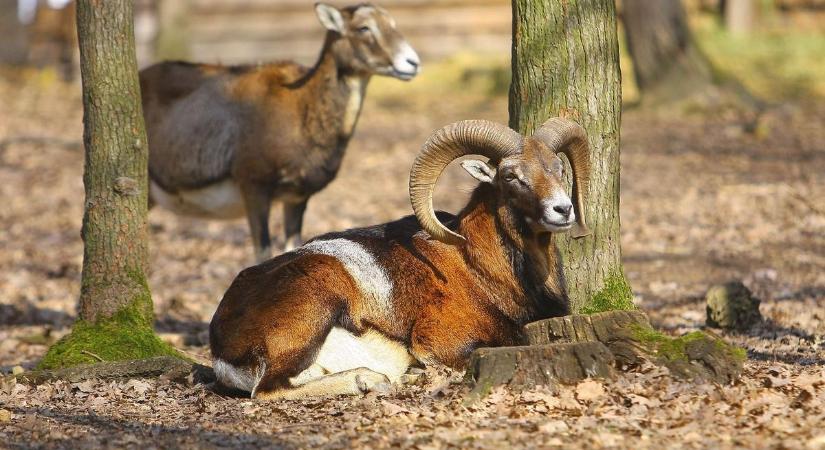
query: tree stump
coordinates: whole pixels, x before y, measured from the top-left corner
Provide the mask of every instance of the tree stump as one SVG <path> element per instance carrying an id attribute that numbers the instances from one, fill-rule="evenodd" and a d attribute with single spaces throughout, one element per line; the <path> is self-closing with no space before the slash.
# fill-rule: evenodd
<path id="1" fill-rule="evenodd" d="M 534 345 L 591 341 L 597 341 L 606 345 L 620 365 L 634 366 L 641 363 L 644 355 L 633 336 L 634 330 L 640 328 L 647 329 L 651 328 L 648 318 L 642 311 L 614 311 L 585 315 L 572 315 L 534 322 L 526 325 L 525 329 L 529 344 Z"/>
<path id="2" fill-rule="evenodd" d="M 540 385 L 568 384 L 575 383 L 589 377 L 613 378 L 614 359 L 612 353 L 601 342 L 577 342 L 573 343 L 492 348 L 481 348 L 474 351 L 470 358 L 466 376 L 475 386 L 474 393 L 484 395 L 492 386 L 501 385 L 518 388 L 528 388 Z"/>
<path id="3" fill-rule="evenodd" d="M 744 350 L 729 345 L 716 336 L 697 331 L 676 338 L 667 336 L 653 329 L 646 314 L 638 310 L 628 311 L 611 311 L 587 315 L 572 315 L 534 322 L 524 326 L 529 345 L 515 347 L 479 348 L 471 355 L 466 377 L 474 386 L 470 399 L 484 395 L 495 385 L 523 388 L 561 383 L 575 383 L 589 377 L 613 378 L 615 368 L 628 369 L 646 362 L 667 367 L 672 375 L 685 379 L 710 381 L 725 384 L 732 382 L 740 375 L 745 355 Z"/>
<path id="4" fill-rule="evenodd" d="M 598 341 L 610 349 L 620 366 L 637 366 L 645 361 L 667 367 L 673 375 L 683 378 L 710 381 L 726 384 L 736 379 L 741 372 L 745 355 L 744 351 L 726 343 L 718 337 L 698 331 L 674 338 L 658 332 L 651 327 L 648 317 L 642 311 L 611 311 L 589 315 L 576 315 L 560 317 L 530 323 L 524 327 L 531 345 L 549 344 L 557 342 L 579 342 Z"/>

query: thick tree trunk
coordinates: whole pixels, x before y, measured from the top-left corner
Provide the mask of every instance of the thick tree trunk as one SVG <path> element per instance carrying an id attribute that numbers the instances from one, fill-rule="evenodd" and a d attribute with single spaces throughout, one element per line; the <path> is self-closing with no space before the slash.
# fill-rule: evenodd
<path id="1" fill-rule="evenodd" d="M 555 0 L 547 1 L 513 0 L 512 80 L 509 104 L 511 127 L 525 135 L 531 134 L 538 125 L 553 116 L 569 117 L 586 128 L 591 148 L 592 171 L 585 217 L 594 234 L 579 240 L 573 240 L 565 235 L 555 237 L 564 258 L 568 289 L 573 312 L 592 311 L 594 299 L 624 302 L 630 306 L 630 291 L 622 272 L 619 233 L 619 157 L 621 90 L 615 5 L 613 0 Z"/>
<path id="2" fill-rule="evenodd" d="M 82 232 L 84 251 L 78 319 L 71 334 L 54 345 L 41 363 L 43 369 L 103 360 L 134 359 L 159 354 L 175 353 L 159 340 L 152 330 L 153 305 L 145 274 L 148 259 L 147 204 L 147 147 L 136 64 L 133 28 L 133 2 L 129 0 L 78 0 L 77 18 L 83 88 L 85 165 L 84 169 L 85 207 Z"/>
<path id="3" fill-rule="evenodd" d="M 82 235 L 85 244 L 79 314 L 81 319 L 89 321 L 112 317 L 116 312 L 139 299 L 143 312 L 151 316 L 151 301 L 145 277 L 148 258 L 147 221 L 147 160 L 148 156 L 134 49 L 132 13 L 132 0 L 81 1 L 78 5 L 78 29 L 83 87 L 85 164 L 84 181 L 86 199 Z"/>
<path id="4" fill-rule="evenodd" d="M 623 0 L 623 17 L 629 50 L 633 63 L 636 80 L 644 101 L 667 101 L 681 98 L 701 89 L 712 81 L 712 75 L 709 63 L 694 44 L 680 0 L 661 0 L 654 2 L 646 0 Z"/>

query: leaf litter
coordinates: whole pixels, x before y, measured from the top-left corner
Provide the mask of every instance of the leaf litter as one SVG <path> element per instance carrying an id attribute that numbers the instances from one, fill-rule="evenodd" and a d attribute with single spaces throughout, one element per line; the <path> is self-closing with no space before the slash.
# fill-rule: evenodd
<path id="1" fill-rule="evenodd" d="M 410 378 L 419 380 L 384 393 L 353 397 L 263 403 L 216 393 L 208 386 L 157 379 L 70 382 L 56 381 L 33 387 L 10 381 L 0 382 L 0 446 L 12 448 L 354 448 L 748 448 L 825 449 L 825 274 L 825 218 L 820 200 L 825 197 L 825 126 L 825 105 L 791 105 L 765 113 L 791 125 L 759 137 L 724 132 L 738 123 L 730 117 L 661 116 L 633 110 L 623 117 L 622 178 L 622 243 L 626 271 L 639 303 L 657 327 L 675 336 L 704 326 L 703 292 L 713 284 L 739 278 L 761 299 L 764 322 L 743 333 L 717 332 L 727 341 L 745 347 L 750 354 L 742 377 L 733 385 L 695 384 L 672 379 L 665 368 L 642 366 L 611 381 L 587 380 L 573 386 L 542 386 L 519 392 L 498 388 L 479 401 L 466 405 L 462 373 L 433 366 Z M 21 142 L 0 149 L 0 195 L 5 200 L 0 217 L 0 365 L 8 373 L 16 366 L 31 368 L 49 345 L 67 332 L 74 318 L 82 252 L 78 231 L 82 216 L 82 155 L 77 148 Z M 474 117 L 506 122 L 506 98 L 444 103 L 436 99 L 416 98 L 404 112 L 369 98 L 337 181 L 313 199 L 307 215 L 307 235 L 390 220 L 409 213 L 405 184 L 409 163 L 430 131 L 450 121 Z M 244 222 L 207 222 L 151 211 L 151 263 L 150 283 L 156 303 L 157 328 L 170 342 L 198 358 L 208 358 L 208 322 L 222 291 L 252 256 Z M 81 143 L 79 96 L 75 85 L 14 85 L 0 79 L 0 141 L 19 135 L 49 136 Z M 454 192 L 436 193 L 438 207 L 456 211 L 474 184 L 458 171 L 447 171 L 442 184 L 456 187 Z M 281 229 L 280 216 L 274 215 L 273 230 Z"/>

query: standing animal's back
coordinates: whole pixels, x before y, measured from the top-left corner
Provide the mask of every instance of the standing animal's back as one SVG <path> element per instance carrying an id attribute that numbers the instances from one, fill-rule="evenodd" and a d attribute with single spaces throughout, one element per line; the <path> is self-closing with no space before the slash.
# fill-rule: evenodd
<path id="1" fill-rule="evenodd" d="M 227 88 L 235 76 L 222 68 L 175 63 L 163 63 L 171 67 L 162 67 L 153 73 L 142 74 L 143 85 L 150 85 L 144 91 L 144 114 L 146 119 L 150 153 L 149 168 L 151 177 L 166 190 L 175 191 L 204 187 L 221 181 L 229 177 L 234 154 L 243 137 L 243 125 L 249 113 L 249 107 L 231 98 L 231 93 Z M 150 76 L 166 75 L 167 79 L 148 82 Z"/>

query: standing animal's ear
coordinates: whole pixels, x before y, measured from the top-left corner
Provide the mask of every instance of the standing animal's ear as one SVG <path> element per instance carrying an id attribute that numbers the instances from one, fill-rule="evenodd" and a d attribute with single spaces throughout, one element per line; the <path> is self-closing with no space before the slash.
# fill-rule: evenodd
<path id="1" fill-rule="evenodd" d="M 325 28 L 329 30 L 344 34 L 345 28 L 343 17 L 338 9 L 333 6 L 320 2 L 315 4 L 316 13 L 320 21 Z"/>
<path id="2" fill-rule="evenodd" d="M 483 161 L 472 159 L 461 161 L 461 166 L 472 176 L 481 182 L 486 183 L 492 183 L 496 173 L 496 169 Z"/>

